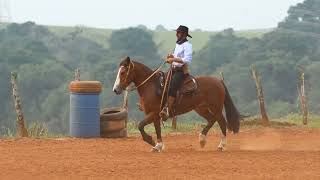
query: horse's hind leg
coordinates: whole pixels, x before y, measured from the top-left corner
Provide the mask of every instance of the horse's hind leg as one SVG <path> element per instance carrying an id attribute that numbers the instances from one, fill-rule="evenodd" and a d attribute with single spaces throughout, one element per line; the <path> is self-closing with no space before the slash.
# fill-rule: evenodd
<path id="1" fill-rule="evenodd" d="M 205 145 L 206 143 L 206 136 L 208 132 L 214 124 L 216 120 L 218 121 L 220 129 L 221 129 L 222 135 L 220 142 L 218 146 L 218 150 L 221 151 L 227 150 L 226 149 L 227 142 L 226 133 L 226 129 L 227 125 L 225 119 L 222 114 L 222 110 L 219 114 L 218 112 L 213 113 L 212 109 L 213 108 L 209 109 L 200 108 L 195 110 L 199 115 L 205 118 L 208 122 L 207 126 L 203 129 L 199 136 L 200 147 L 201 145 L 202 149 Z"/>
<path id="2" fill-rule="evenodd" d="M 201 116 L 206 119 L 208 123 L 207 124 L 199 135 L 199 141 L 201 148 L 205 148 L 204 147 L 206 144 L 206 138 L 207 134 L 214 124 L 215 123 L 215 119 L 213 115 L 210 113 L 209 109 L 205 108 L 198 108 L 194 110 Z"/>
<path id="3" fill-rule="evenodd" d="M 223 115 L 221 113 L 221 115 L 218 120 L 218 123 L 220 127 L 222 134 L 221 140 L 219 146 L 218 144 L 218 149 L 219 151 L 223 151 L 226 150 L 227 140 L 226 136 L 227 134 L 226 135 L 227 124 L 225 119 Z"/>

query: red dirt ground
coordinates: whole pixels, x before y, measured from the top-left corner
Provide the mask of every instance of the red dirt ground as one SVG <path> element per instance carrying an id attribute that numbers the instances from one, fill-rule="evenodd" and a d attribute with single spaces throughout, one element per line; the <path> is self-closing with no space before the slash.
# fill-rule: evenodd
<path id="1" fill-rule="evenodd" d="M 320 129 L 278 129 L 267 128 L 246 130 L 237 135 L 229 135 L 227 152 L 217 152 L 216 147 L 219 142 L 219 134 L 209 134 L 208 143 L 204 149 L 200 149 L 197 134 L 181 135 L 170 135 L 165 137 L 166 152 L 160 153 L 150 153 L 150 147 L 144 143 L 140 137 L 132 137 L 125 139 L 30 139 L 0 140 L 0 180 L 6 179 L 10 180 L 17 179 L 32 180 L 37 179 L 41 180 L 56 179 L 179 179 L 278 179 L 320 179 Z"/>

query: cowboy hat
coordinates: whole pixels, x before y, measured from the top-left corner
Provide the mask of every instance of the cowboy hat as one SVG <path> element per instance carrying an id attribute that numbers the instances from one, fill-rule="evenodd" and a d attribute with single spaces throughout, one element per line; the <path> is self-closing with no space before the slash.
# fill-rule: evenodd
<path id="1" fill-rule="evenodd" d="M 188 37 L 192 38 L 192 37 L 189 33 L 189 28 L 185 26 L 181 25 L 175 30 L 177 32 L 181 32 L 186 33 Z"/>

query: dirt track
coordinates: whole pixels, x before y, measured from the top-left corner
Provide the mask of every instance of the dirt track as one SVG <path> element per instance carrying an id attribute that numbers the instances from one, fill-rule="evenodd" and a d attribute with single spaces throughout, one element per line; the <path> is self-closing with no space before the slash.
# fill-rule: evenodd
<path id="1" fill-rule="evenodd" d="M 162 153 L 149 153 L 150 147 L 142 142 L 141 137 L 131 137 L 127 139 L 115 140 L 96 139 L 92 140 L 66 139 L 45 140 L 39 139 L 0 140 L 0 179 L 46 179 L 166 179 L 320 179 L 320 129 L 265 129 L 258 129 L 246 130 L 237 135 L 229 135 L 227 152 L 217 152 L 216 147 L 219 141 L 219 134 L 209 134 L 208 143 L 204 149 L 199 149 L 197 135 L 170 135 L 165 138 L 166 151 Z"/>

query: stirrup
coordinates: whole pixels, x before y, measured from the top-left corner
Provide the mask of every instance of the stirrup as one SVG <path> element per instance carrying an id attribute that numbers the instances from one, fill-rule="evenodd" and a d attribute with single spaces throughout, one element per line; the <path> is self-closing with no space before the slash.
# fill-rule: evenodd
<path id="1" fill-rule="evenodd" d="M 160 117 L 162 121 L 167 121 L 165 120 L 169 119 L 169 114 L 168 110 L 169 112 L 168 107 L 167 107 L 163 108 L 163 109 L 159 114 Z"/>

